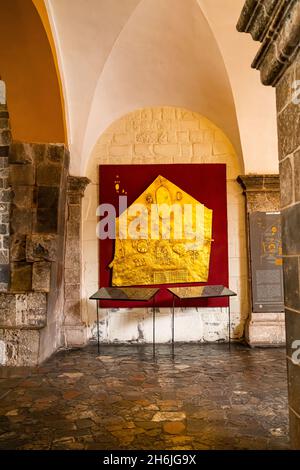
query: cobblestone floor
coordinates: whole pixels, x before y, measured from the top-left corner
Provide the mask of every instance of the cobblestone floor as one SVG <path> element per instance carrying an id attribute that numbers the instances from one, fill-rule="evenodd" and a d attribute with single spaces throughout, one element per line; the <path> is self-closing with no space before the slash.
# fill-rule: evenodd
<path id="1" fill-rule="evenodd" d="M 235 449 L 288 449 L 287 429 L 288 425 L 285 353 L 283 349 L 251 349 L 241 345 L 233 345 L 230 352 L 225 344 L 203 345 L 176 345 L 174 360 L 167 345 L 157 346 L 156 360 L 152 360 L 152 346 L 104 346 L 100 358 L 93 344 L 81 350 L 61 351 L 39 368 L 14 370 L 0 369 L 0 449 Z"/>

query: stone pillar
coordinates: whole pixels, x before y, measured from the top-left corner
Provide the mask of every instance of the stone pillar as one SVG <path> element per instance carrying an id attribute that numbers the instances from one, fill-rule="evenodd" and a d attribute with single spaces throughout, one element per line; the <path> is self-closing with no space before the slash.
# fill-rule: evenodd
<path id="1" fill-rule="evenodd" d="M 82 199 L 86 187 L 90 182 L 89 178 L 68 176 L 67 203 L 67 212 L 68 210 L 67 220 L 65 270 L 65 295 L 64 318 L 64 325 L 65 345 L 69 347 L 74 346 L 82 346 L 86 344 L 87 340 L 87 335 L 86 326 L 82 320 L 81 289 L 81 268 L 82 264 L 81 255 L 81 221 Z"/>
<path id="2" fill-rule="evenodd" d="M 0 80 L 0 292 L 6 292 L 8 289 L 10 276 L 9 255 L 9 227 L 10 205 L 10 201 L 11 193 L 8 181 L 9 175 L 9 162 L 8 164 L 9 147 L 11 143 L 11 134 L 9 120 L 9 116 L 6 104 L 6 96 L 5 83 Z"/>
<path id="3" fill-rule="evenodd" d="M 248 251 L 250 255 L 250 237 L 249 214 L 258 211 L 278 211 L 280 207 L 280 194 L 279 175 L 245 175 L 239 176 L 238 181 L 242 186 L 246 200 L 247 224 Z M 253 312 L 250 304 L 250 311 L 245 330 L 245 336 L 247 341 L 250 346 L 260 346 L 285 345 L 285 324 L 284 313 L 275 313 Z M 248 264 L 249 291 L 251 292 L 251 264 L 249 255 Z"/>
<path id="4" fill-rule="evenodd" d="M 263 42 L 251 67 L 260 69 L 262 82 L 266 85 L 276 86 L 277 100 L 279 148 L 283 251 L 285 295 L 287 350 L 288 378 L 289 386 L 290 430 L 292 447 L 300 450 L 300 374 L 299 347 L 297 341 L 300 341 L 300 188 L 300 55 L 300 0 L 283 1 L 271 0 L 247 0 L 244 7 L 237 26 L 239 31 L 251 33 L 253 39 Z"/>

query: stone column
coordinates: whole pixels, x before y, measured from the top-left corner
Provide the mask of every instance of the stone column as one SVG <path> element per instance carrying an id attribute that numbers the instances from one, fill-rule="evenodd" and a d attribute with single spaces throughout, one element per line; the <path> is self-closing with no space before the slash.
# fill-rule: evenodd
<path id="1" fill-rule="evenodd" d="M 64 325 L 65 345 L 69 347 L 74 346 L 82 346 L 86 344 L 87 338 L 86 326 L 82 319 L 81 290 L 81 280 L 82 276 L 81 271 L 82 262 L 81 257 L 81 221 L 82 199 L 86 186 L 90 183 L 89 178 L 68 176 L 67 203 L 67 209 L 68 213 L 67 218 L 66 248 L 65 255 L 65 296 L 64 319 Z"/>
<path id="2" fill-rule="evenodd" d="M 245 175 L 239 176 L 238 181 L 242 186 L 246 200 L 248 251 L 249 255 L 248 266 L 249 291 L 251 292 L 251 276 L 250 249 L 250 237 L 249 214 L 259 211 L 265 212 L 270 211 L 278 211 L 280 207 L 280 194 L 279 175 Z M 258 312 L 253 312 L 250 304 L 250 311 L 245 330 L 245 336 L 247 341 L 250 346 L 260 346 L 285 345 L 285 324 L 284 313 Z"/>
<path id="3" fill-rule="evenodd" d="M 9 227 L 10 205 L 11 192 L 8 181 L 9 175 L 9 162 L 8 164 L 9 147 L 11 143 L 11 134 L 9 120 L 9 116 L 6 104 L 6 96 L 5 83 L 0 80 L 0 292 L 6 292 L 8 289 L 10 276 L 9 257 Z"/>
<path id="4" fill-rule="evenodd" d="M 288 377 L 289 387 L 290 430 L 292 447 L 300 450 L 300 369 L 299 352 L 300 330 L 300 180 L 300 54 L 299 50 L 300 42 L 300 0 L 283 1 L 271 0 L 247 0 L 244 7 L 237 26 L 238 30 L 244 32 L 249 32 L 255 40 L 259 40 L 262 44 L 251 66 L 261 71 L 261 80 L 266 85 L 276 86 L 277 100 L 281 198 L 282 227 L 286 320 Z"/>

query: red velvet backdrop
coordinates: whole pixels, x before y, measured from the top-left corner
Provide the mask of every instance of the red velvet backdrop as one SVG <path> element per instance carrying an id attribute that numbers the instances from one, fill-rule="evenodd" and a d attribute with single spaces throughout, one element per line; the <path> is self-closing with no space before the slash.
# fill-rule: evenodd
<path id="1" fill-rule="evenodd" d="M 109 203 L 114 205 L 118 216 L 119 194 L 121 195 L 123 189 L 127 194 L 129 207 L 154 180 L 158 175 L 162 175 L 203 204 L 208 208 L 213 210 L 213 222 L 212 245 L 208 283 L 176 284 L 176 286 L 192 285 L 219 284 L 228 286 L 228 254 L 227 221 L 226 169 L 226 164 L 162 164 L 158 165 L 103 165 L 99 167 L 100 173 L 99 177 L 100 189 L 100 203 Z M 111 286 L 111 271 L 108 267 L 114 257 L 114 240 L 100 240 L 99 285 L 103 287 Z M 182 301 L 181 306 L 211 307 L 216 306 L 228 306 L 228 298 L 220 299 L 197 299 Z M 170 307 L 173 301 L 172 296 L 167 290 L 168 285 L 164 284 L 159 286 L 161 290 L 156 297 L 156 306 L 165 307 Z M 102 303 L 104 307 L 132 307 L 133 303 L 106 301 Z M 118 181 L 120 186 L 120 194 L 116 192 L 115 185 Z M 135 302 L 136 306 L 147 306 L 146 302 Z M 152 305 L 152 300 L 148 305 Z"/>

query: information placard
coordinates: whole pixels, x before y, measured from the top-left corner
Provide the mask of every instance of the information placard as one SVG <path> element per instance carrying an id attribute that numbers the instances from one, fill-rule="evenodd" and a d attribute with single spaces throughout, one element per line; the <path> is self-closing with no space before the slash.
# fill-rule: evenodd
<path id="1" fill-rule="evenodd" d="M 281 226 L 280 212 L 254 212 L 249 215 L 250 235 L 250 249 L 252 288 L 252 306 L 253 312 L 284 312 L 283 284 L 282 257 Z"/>

